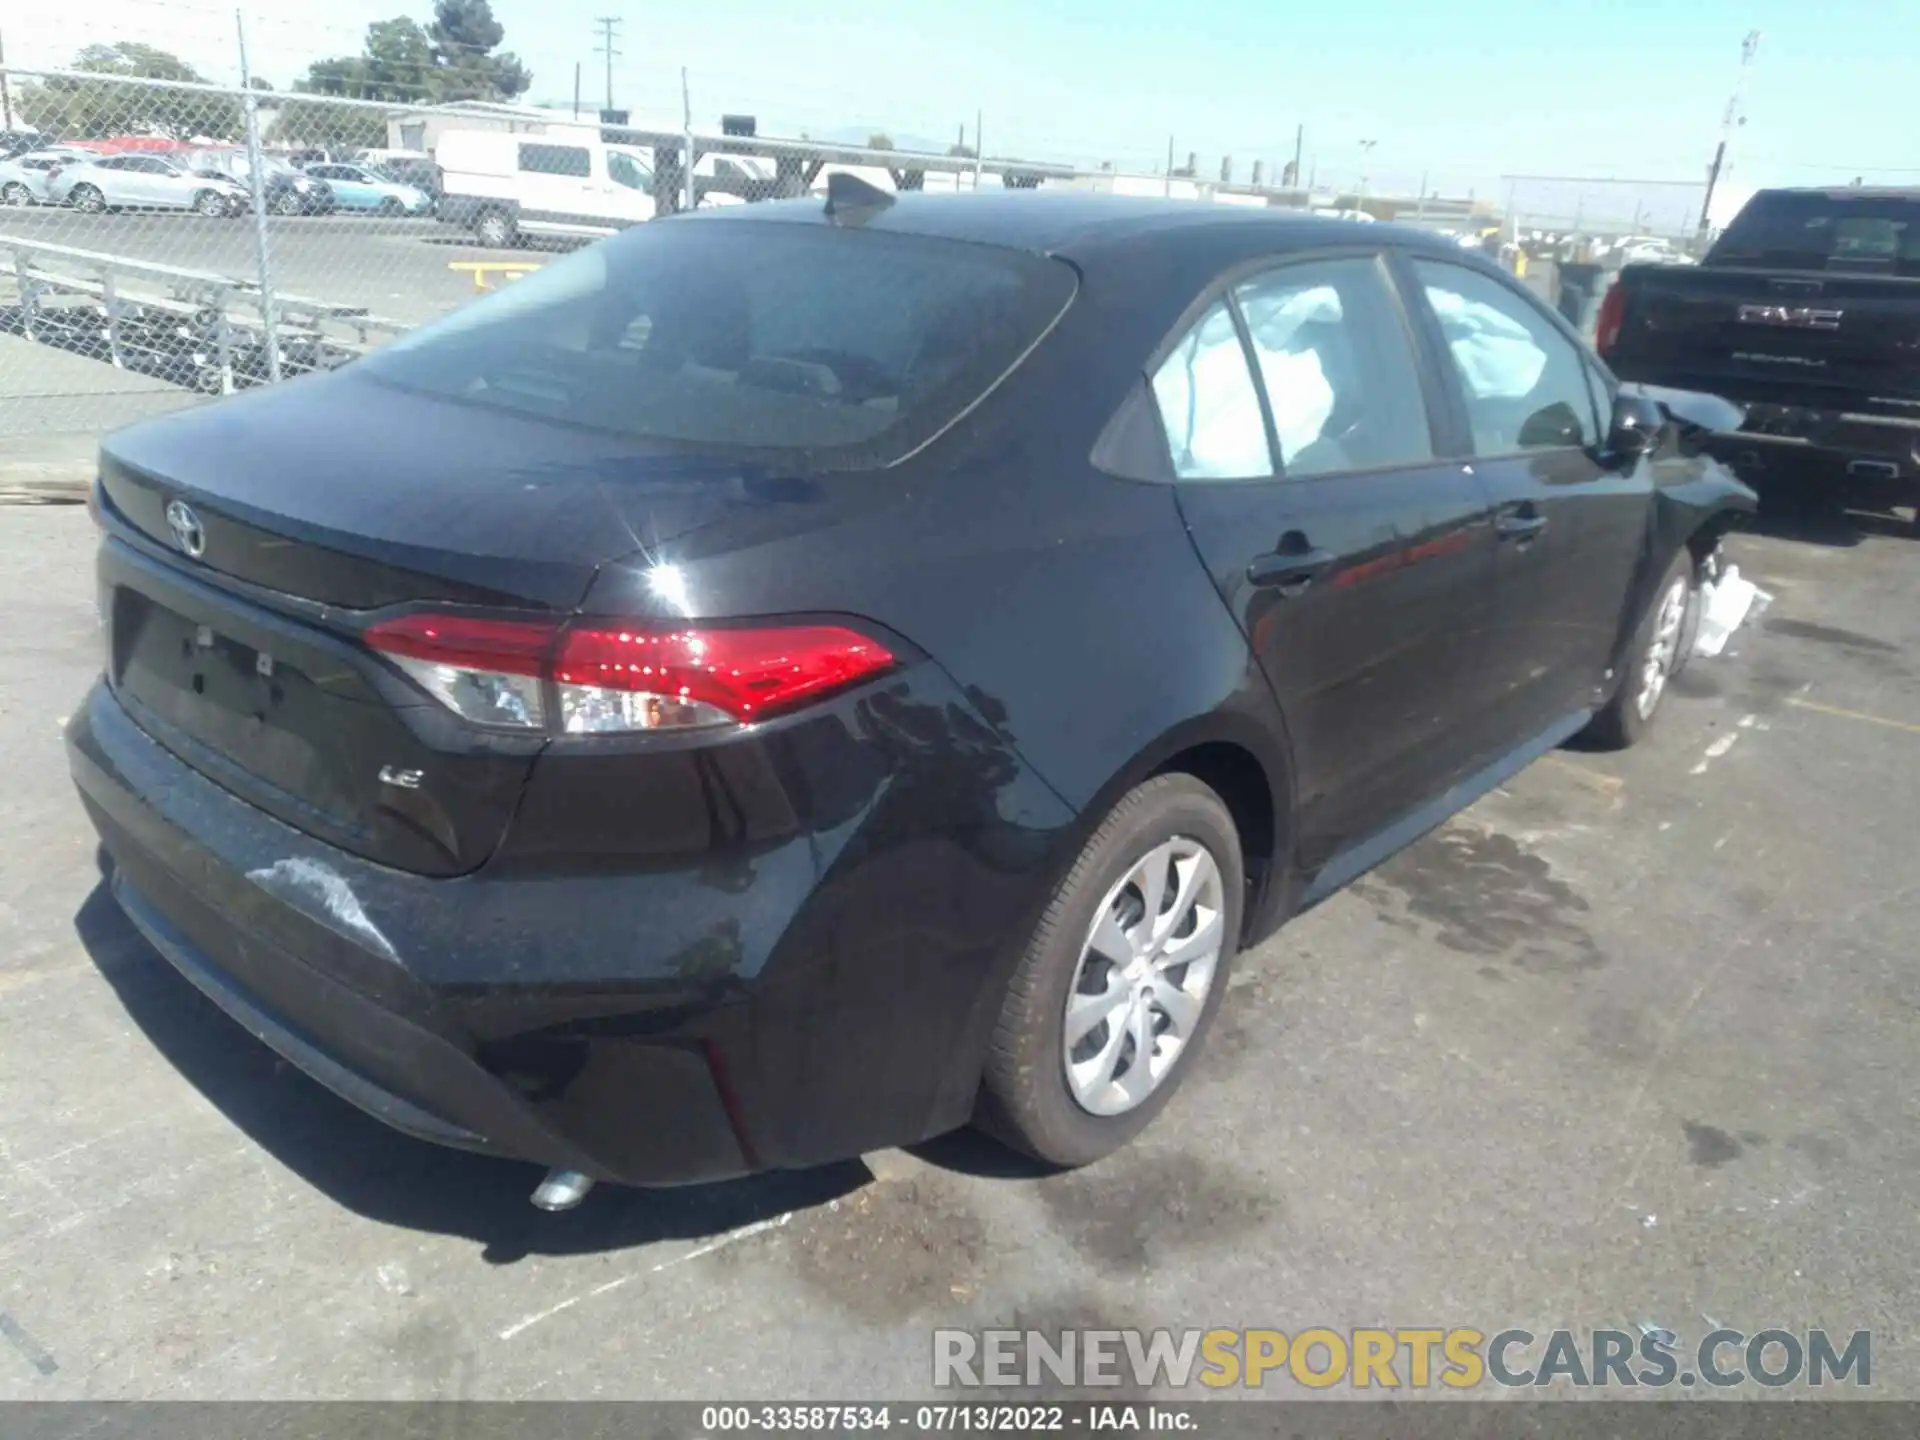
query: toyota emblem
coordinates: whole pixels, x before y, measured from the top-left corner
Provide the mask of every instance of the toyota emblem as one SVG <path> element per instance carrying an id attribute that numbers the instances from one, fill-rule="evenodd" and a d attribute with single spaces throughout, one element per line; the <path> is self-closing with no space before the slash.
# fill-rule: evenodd
<path id="1" fill-rule="evenodd" d="M 187 504 L 179 500 L 175 500 L 166 505 L 165 520 L 178 547 L 190 557 L 198 559 L 203 556 L 206 548 L 206 535 L 199 517 Z"/>

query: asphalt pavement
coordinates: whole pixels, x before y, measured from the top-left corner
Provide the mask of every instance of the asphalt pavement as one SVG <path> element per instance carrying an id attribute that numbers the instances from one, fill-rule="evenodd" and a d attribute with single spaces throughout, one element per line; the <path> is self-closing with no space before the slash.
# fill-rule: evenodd
<path id="1" fill-rule="evenodd" d="M 531 1167 L 443 1151 L 393 1135 L 275 1059 L 154 957 L 101 889 L 94 840 L 65 777 L 59 730 L 99 667 L 88 521 L 79 509 L 0 511 L 0 758 L 9 781 L 0 820 L 0 1398 L 907 1397 L 928 1391 L 933 1326 L 1307 1326 L 1664 1327 L 1691 1344 L 1713 1326 L 1873 1331 L 1873 1395 L 1920 1399 L 1912 1238 L 1920 1168 L 1920 1006 L 1913 857 L 1920 827 L 1920 550 L 1885 524 L 1831 520 L 1737 540 L 1734 555 L 1777 599 L 1728 656 L 1695 663 L 1647 743 L 1623 755 L 1559 751 L 1237 963 L 1220 1023 L 1188 1086 L 1137 1145 L 1085 1171 L 1043 1178 L 968 1136 L 826 1169 L 653 1194 L 601 1187 L 578 1212 L 549 1217 L 528 1206 Z"/>

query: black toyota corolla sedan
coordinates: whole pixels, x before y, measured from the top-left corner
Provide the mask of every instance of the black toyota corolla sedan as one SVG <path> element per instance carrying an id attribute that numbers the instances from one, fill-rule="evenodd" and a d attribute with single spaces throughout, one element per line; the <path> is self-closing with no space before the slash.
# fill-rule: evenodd
<path id="1" fill-rule="evenodd" d="M 661 1185 L 827 1161 L 977 1123 L 1048 1163 L 1087 1163 L 1144 1128 L 1190 1070 L 1227 993 L 1233 955 L 1578 731 L 1625 744 L 1650 721 L 1689 645 L 1700 571 L 1749 493 L 1696 447 L 1700 408 L 1624 392 L 1558 317 L 1492 266 L 1415 231 L 1258 211 L 1079 195 L 881 196 L 849 182 L 829 198 L 706 212 L 640 227 L 561 260 L 350 367 L 119 431 L 104 447 L 95 499 L 107 672 L 67 730 L 72 769 L 127 913 L 160 953 L 258 1038 L 372 1115 L 423 1138 L 542 1162 L 557 1205 L 597 1178 Z"/>

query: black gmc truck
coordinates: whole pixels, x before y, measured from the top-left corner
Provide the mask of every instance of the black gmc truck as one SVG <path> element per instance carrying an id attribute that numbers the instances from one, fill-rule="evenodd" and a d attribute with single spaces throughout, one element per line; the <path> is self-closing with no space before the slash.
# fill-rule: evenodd
<path id="1" fill-rule="evenodd" d="M 1920 189 L 1849 188 L 1759 190 L 1697 266 L 1628 265 L 1602 302 L 1596 325 L 1596 348 L 1621 379 L 1718 394 L 1745 407 L 1743 428 L 1714 442 L 1718 455 L 1746 474 L 1790 473 L 1818 479 L 1888 505 L 1920 502 Z"/>

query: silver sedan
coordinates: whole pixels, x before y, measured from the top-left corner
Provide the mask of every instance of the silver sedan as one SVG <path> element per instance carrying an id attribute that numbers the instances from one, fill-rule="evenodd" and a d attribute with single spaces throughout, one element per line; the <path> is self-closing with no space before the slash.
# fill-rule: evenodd
<path id="1" fill-rule="evenodd" d="M 31 152 L 0 162 L 0 202 L 10 206 L 20 206 L 49 203 L 48 188 L 59 168 L 95 158 L 86 152 L 50 149 Z"/>
<path id="2" fill-rule="evenodd" d="M 93 213 L 120 208 L 191 210 L 207 216 L 235 216 L 245 209 L 248 197 L 245 188 L 230 179 L 195 174 L 158 155 L 132 154 L 107 157 L 60 169 L 47 187 L 49 201 Z"/>

